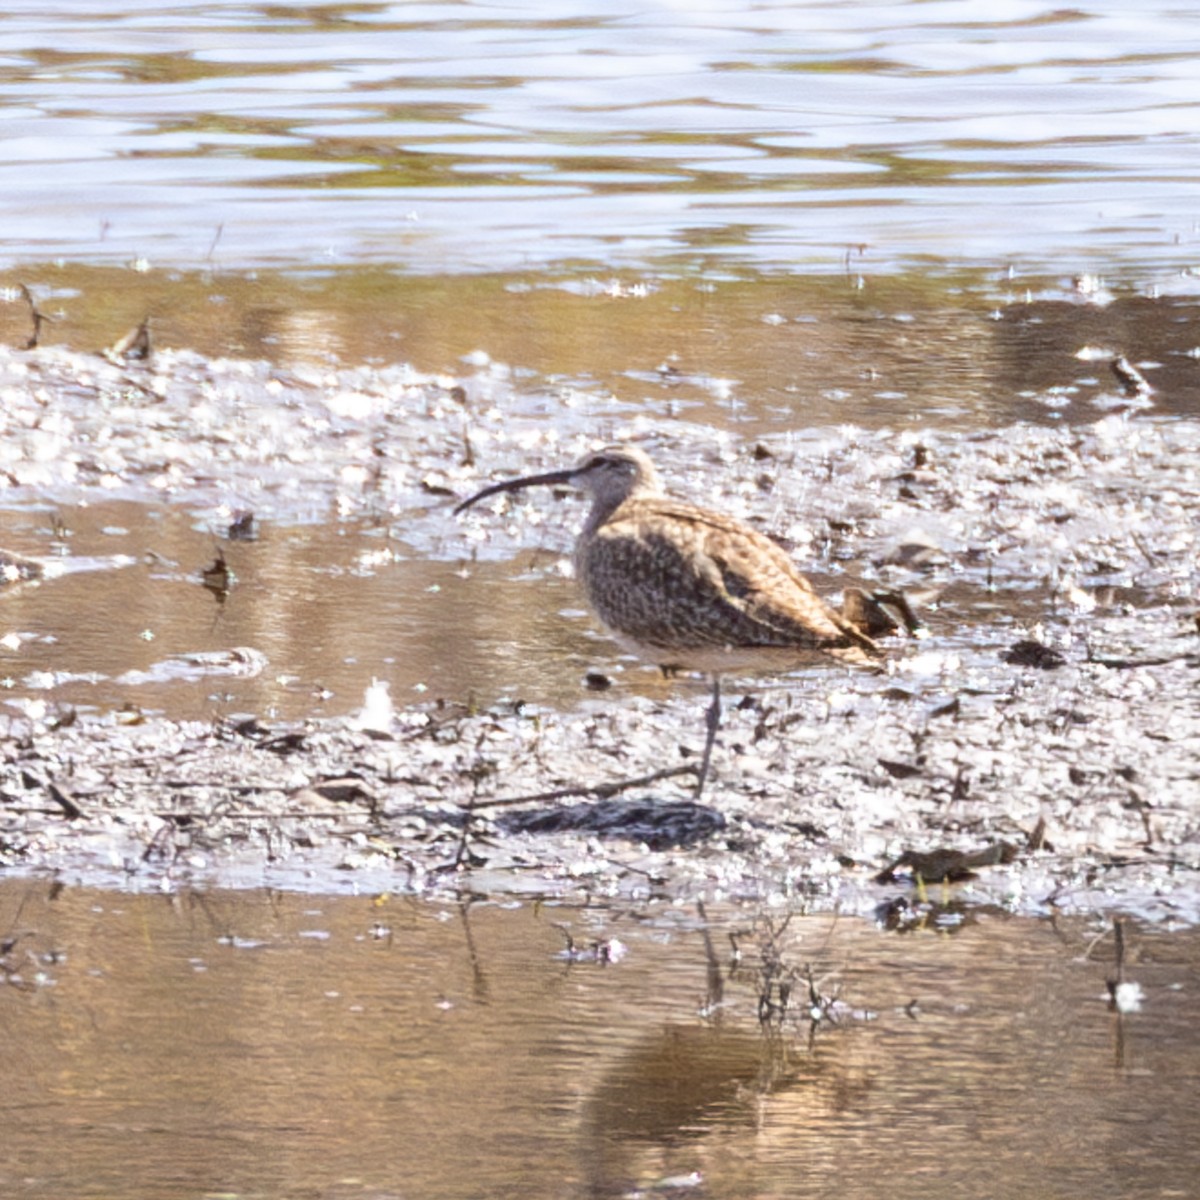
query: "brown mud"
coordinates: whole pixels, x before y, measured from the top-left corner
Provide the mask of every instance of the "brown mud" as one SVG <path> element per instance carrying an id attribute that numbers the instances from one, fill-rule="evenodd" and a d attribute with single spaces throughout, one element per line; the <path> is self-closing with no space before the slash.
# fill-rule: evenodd
<path id="1" fill-rule="evenodd" d="M 228 591 L 220 555 L 235 544 L 243 561 L 257 553 L 253 522 L 372 521 L 403 554 L 447 562 L 465 595 L 474 573 L 527 552 L 519 607 L 486 612 L 449 634 L 461 644 L 491 637 L 522 649 L 526 626 L 580 621 L 536 585 L 558 580 L 582 505 L 535 492 L 452 519 L 452 504 L 494 477 L 562 466 L 598 440 L 636 438 L 652 450 L 671 491 L 725 509 L 777 535 L 834 600 L 846 583 L 904 590 L 930 628 L 927 640 L 892 639 L 888 673 L 876 677 L 822 664 L 778 679 L 730 680 L 711 782 L 700 804 L 691 802 L 691 771 L 703 739 L 703 682 L 658 683 L 601 639 L 587 642 L 587 662 L 570 662 L 569 703 L 530 702 L 498 681 L 488 696 L 438 689 L 394 707 L 378 691 L 362 712 L 282 720 L 260 711 L 181 720 L 167 713 L 22 696 L 20 631 L 5 640 L 9 713 L 0 724 L 0 858 L 9 870 L 144 888 L 196 882 L 596 898 L 784 898 L 904 921 L 959 921 L 981 904 L 1028 913 L 1122 911 L 1164 921 L 1200 919 L 1200 642 L 1196 603 L 1200 558 L 1200 428 L 1112 385 L 1112 401 L 1081 424 L 1017 422 L 994 430 L 824 428 L 746 438 L 569 388 L 548 425 L 546 396 L 523 393 L 511 369 L 481 356 L 453 378 L 397 366 L 295 368 L 164 350 L 142 363 L 49 348 L 0 356 L 4 402 L 0 500 L 11 511 L 110 499 L 184 507 L 214 533 L 218 552 L 196 586 Z M 207 667 L 236 675 L 266 668 L 260 648 L 228 645 Z M 48 518 L 46 546 L 8 545 L 10 553 L 71 566 Z M 14 578 L 0 606 L 19 593 L 26 607 L 61 581 L 50 571 L 42 581 Z"/>

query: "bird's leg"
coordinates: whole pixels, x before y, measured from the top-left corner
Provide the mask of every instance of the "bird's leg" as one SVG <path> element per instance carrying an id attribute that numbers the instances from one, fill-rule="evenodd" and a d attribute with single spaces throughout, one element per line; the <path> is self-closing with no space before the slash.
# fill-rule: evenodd
<path id="1" fill-rule="evenodd" d="M 712 675 L 712 698 L 706 713 L 706 739 L 694 794 L 696 799 L 700 797 L 707 777 L 713 748 L 721 717 L 720 684 L 719 675 Z"/>

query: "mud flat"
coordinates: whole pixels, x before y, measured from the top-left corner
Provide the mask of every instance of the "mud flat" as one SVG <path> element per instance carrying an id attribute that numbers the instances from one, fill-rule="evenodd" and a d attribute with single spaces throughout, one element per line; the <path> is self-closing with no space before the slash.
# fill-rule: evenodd
<path id="1" fill-rule="evenodd" d="M 776 679 L 731 680 L 712 782 L 699 805 L 690 800 L 691 770 L 703 738 L 703 683 L 633 687 L 643 674 L 600 641 L 570 703 L 485 702 L 432 687 L 418 703 L 376 701 L 357 714 L 281 721 L 259 712 L 184 721 L 159 712 L 59 703 L 52 678 L 32 698 L 21 666 L 21 631 L 4 629 L 9 712 L 0 722 L 0 859 L 10 871 L 147 888 L 206 882 L 337 890 L 450 890 L 509 896 L 790 900 L 906 921 L 962 921 L 979 904 L 1029 913 L 1120 911 L 1168 922 L 1200 919 L 1200 632 L 1196 622 L 1200 557 L 1200 425 L 1120 398 L 1082 423 L 1049 420 L 984 430 L 793 428 L 752 439 L 578 390 L 530 394 L 510 369 L 481 358 L 457 377 L 427 377 L 402 365 L 285 372 L 267 364 L 158 353 L 149 364 L 113 362 L 65 350 L 0 355 L 0 504 L 12 511 L 112 497 L 184 507 L 234 539 L 245 516 L 295 525 L 371 517 L 415 554 L 456 564 L 465 588 L 481 559 L 503 561 L 534 544 L 544 550 L 534 572 L 559 573 L 582 506 L 542 494 L 452 519 L 452 501 L 500 474 L 561 465 L 597 441 L 635 437 L 650 445 L 672 490 L 729 510 L 776 534 L 832 595 L 847 581 L 904 589 L 928 623 L 927 639 L 892 638 L 889 672 L 877 677 L 821 666 Z M 228 670 L 255 669 L 255 646 L 228 646 Z M 57 581 L 14 578 L 8 590 L 52 589 Z M 540 592 L 531 582 L 525 607 L 536 611 Z"/>

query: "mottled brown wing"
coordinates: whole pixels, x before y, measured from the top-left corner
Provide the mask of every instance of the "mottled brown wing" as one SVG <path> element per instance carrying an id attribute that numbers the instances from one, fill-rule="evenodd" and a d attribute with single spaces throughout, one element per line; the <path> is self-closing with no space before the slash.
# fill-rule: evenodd
<path id="1" fill-rule="evenodd" d="M 864 662 L 879 655 L 873 642 L 849 626 L 820 599 L 783 550 L 766 537 L 740 523 L 695 506 L 658 498 L 631 501 L 581 544 L 576 565 L 591 606 L 610 629 L 647 646 L 669 651 L 714 647 L 774 647 L 819 650 L 849 661 Z"/>

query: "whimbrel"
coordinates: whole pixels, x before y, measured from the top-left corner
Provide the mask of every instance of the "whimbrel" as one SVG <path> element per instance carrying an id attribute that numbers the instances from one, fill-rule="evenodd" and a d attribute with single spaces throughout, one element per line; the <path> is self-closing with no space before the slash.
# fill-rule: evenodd
<path id="1" fill-rule="evenodd" d="M 575 569 L 590 608 L 617 641 L 638 657 L 664 668 L 706 672 L 712 679 L 712 698 L 706 716 L 706 741 L 697 777 L 696 797 L 702 793 L 720 720 L 720 675 L 725 672 L 754 672 L 788 669 L 823 655 L 850 664 L 870 664 L 882 655 L 875 642 L 822 600 L 779 545 L 745 524 L 714 511 L 665 496 L 652 461 L 641 449 L 626 444 L 588 454 L 573 468 L 511 479 L 489 486 L 456 506 L 455 515 L 491 495 L 539 485 L 572 485 L 589 493 L 593 503 L 574 551 Z"/>

